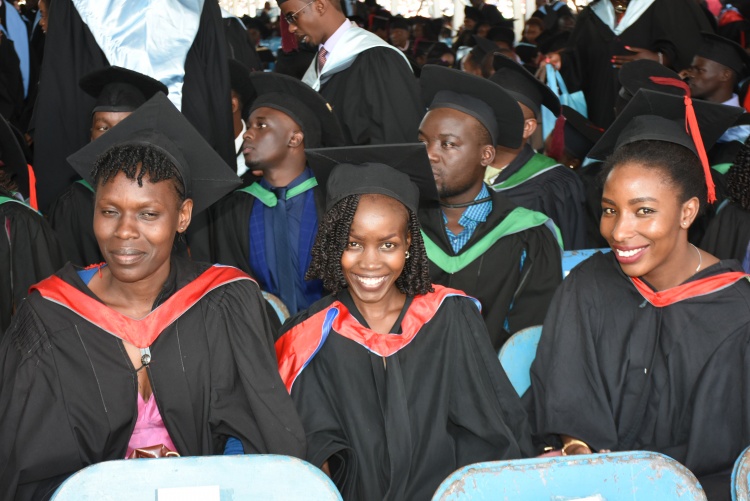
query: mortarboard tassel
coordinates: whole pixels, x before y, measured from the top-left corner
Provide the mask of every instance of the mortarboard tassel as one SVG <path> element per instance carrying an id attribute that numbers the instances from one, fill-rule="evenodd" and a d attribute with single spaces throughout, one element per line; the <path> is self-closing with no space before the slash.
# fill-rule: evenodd
<path id="1" fill-rule="evenodd" d="M 38 211 L 38 206 L 36 184 L 36 180 L 35 173 L 31 165 L 32 164 L 27 164 L 28 175 L 29 195 L 29 203 L 31 207 Z"/>
<path id="2" fill-rule="evenodd" d="M 701 137 L 697 119 L 692 102 L 690 90 L 688 84 L 675 78 L 657 77 L 651 76 L 650 80 L 657 84 L 677 87 L 683 89 L 685 93 L 684 99 L 686 111 L 686 130 L 691 135 L 703 167 L 708 193 L 708 202 L 712 204 L 716 201 L 715 186 L 710 171 L 710 167 L 704 145 Z"/>
<path id="3" fill-rule="evenodd" d="M 545 153 L 548 156 L 560 162 L 563 156 L 565 147 L 564 128 L 566 120 L 562 111 L 556 119 L 554 127 L 551 133 L 551 139 L 549 147 Z"/>

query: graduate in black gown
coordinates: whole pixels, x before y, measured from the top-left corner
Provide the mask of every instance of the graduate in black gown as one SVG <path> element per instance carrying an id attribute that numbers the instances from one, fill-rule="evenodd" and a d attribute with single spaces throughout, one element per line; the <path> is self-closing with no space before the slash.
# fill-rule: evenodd
<path id="1" fill-rule="evenodd" d="M 536 432 L 551 445 L 563 445 L 563 454 L 584 454 L 605 450 L 652 450 L 669 455 L 689 468 L 700 480 L 710 499 L 729 499 L 729 480 L 734 460 L 750 442 L 750 285 L 736 260 L 723 261 L 688 242 L 688 229 L 714 192 L 699 128 L 692 126 L 687 134 L 683 98 L 661 94 L 650 100 L 641 99 L 650 91 L 640 91 L 595 147 L 591 155 L 608 158 L 603 173 L 606 180 L 603 191 L 601 231 L 613 252 L 596 255 L 579 265 L 567 277 L 553 299 L 531 371 L 531 394 Z M 732 116 L 711 117 L 699 114 L 698 118 L 732 123 Z"/>
<path id="2" fill-rule="evenodd" d="M 197 264 L 171 255 L 174 236 L 187 230 L 193 212 L 199 212 L 240 182 L 236 176 L 161 92 L 107 134 L 68 158 L 71 163 L 96 189 L 95 231 L 106 263 L 80 272 L 69 264 L 53 276 L 35 285 L 0 342 L 0 499 L 46 499 L 65 478 L 93 463 L 125 458 L 127 450 L 162 444 L 184 456 L 220 454 L 229 436 L 239 440 L 247 452 L 304 456 L 305 434 L 277 371 L 271 328 L 259 288 L 248 276 L 235 268 Z M 144 426 L 160 436 L 142 438 Z"/>
<path id="3" fill-rule="evenodd" d="M 728 199 L 721 204 L 716 215 L 710 223 L 701 242 L 701 248 L 721 259 L 736 259 L 742 262 L 745 258 L 750 244 L 750 139 L 747 139 L 736 159 L 726 176 Z"/>
<path id="4" fill-rule="evenodd" d="M 84 76 L 79 83 L 80 88 L 89 95 L 96 98 L 96 103 L 91 112 L 90 127 L 90 140 L 94 141 L 128 116 L 157 92 L 168 92 L 166 86 L 152 78 L 137 72 L 116 66 L 110 66 L 93 72 Z M 82 179 L 71 184 L 69 188 L 52 203 L 49 210 L 49 218 L 50 224 L 57 234 L 67 260 L 76 265 L 82 267 L 103 261 L 93 230 L 92 224 L 94 211 L 94 189 L 89 183 Z"/>
<path id="5" fill-rule="evenodd" d="M 519 206 L 542 213 L 551 218 L 560 229 L 565 249 L 569 250 L 586 248 L 585 215 L 584 211 L 585 197 L 584 187 L 578 176 L 568 167 L 548 156 L 536 152 L 530 144 L 531 137 L 541 122 L 543 105 L 558 117 L 561 112 L 560 101 L 552 91 L 518 63 L 502 55 L 496 55 L 493 63 L 496 70 L 490 80 L 503 88 L 515 98 L 523 112 L 523 119 L 513 125 L 523 136 L 523 143 L 517 147 L 497 145 L 495 158 L 488 167 L 485 179 L 492 189 L 502 193 Z"/>
<path id="6" fill-rule="evenodd" d="M 430 284 L 426 257 L 416 216 L 420 192 L 407 175 L 383 164 L 362 163 L 364 152 L 356 164 L 338 164 L 327 182 L 326 213 L 314 248 L 310 276 L 321 278 L 332 293 L 288 321 L 276 345 L 280 371 L 300 414 L 308 439 L 307 460 L 328 472 L 346 500 L 429 500 L 441 481 L 456 468 L 478 461 L 521 458 L 533 453 L 526 416 L 490 344 L 476 301 L 456 290 Z M 435 190 L 425 161 L 404 165 L 417 173 L 428 193 Z M 321 169 L 329 169 L 341 160 L 331 154 Z M 347 152 L 343 158 L 355 158 Z"/>
<path id="7" fill-rule="evenodd" d="M 432 283 L 459 289 L 478 299 L 493 346 L 498 350 L 511 334 L 523 328 L 542 323 L 555 289 L 562 279 L 561 261 L 562 243 L 559 230 L 548 216 L 516 205 L 505 194 L 493 191 L 484 184 L 485 169 L 492 160 L 496 146 L 517 147 L 521 142 L 522 113 L 514 97 L 490 81 L 455 70 L 430 65 L 425 67 L 421 81 L 423 102 L 429 110 L 420 124 L 418 139 L 425 144 L 440 198 L 440 208 L 423 208 L 419 215 L 430 265 Z"/>
<path id="8" fill-rule="evenodd" d="M 49 276 L 62 266 L 65 262 L 61 248 L 51 228 L 44 218 L 24 201 L 23 192 L 28 192 L 29 186 L 28 172 L 24 154 L 10 124 L 0 116 L 0 314 L 0 337 L 9 325 L 12 314 L 16 311 L 27 294 L 30 286 Z"/>
<path id="9" fill-rule="evenodd" d="M 259 171 L 263 174 L 259 180 L 231 194 L 212 208 L 212 241 L 217 262 L 238 267 L 257 279 L 262 289 L 279 297 L 292 314 L 308 307 L 324 295 L 320 280 L 304 280 L 311 257 L 310 253 L 318 227 L 319 213 L 322 203 L 315 178 L 306 161 L 305 152 L 307 148 L 340 145 L 344 140 L 338 120 L 325 100 L 308 86 L 287 75 L 259 72 L 246 75 L 249 92 L 258 96 L 248 109 L 247 128 L 241 150 L 250 171 Z"/>

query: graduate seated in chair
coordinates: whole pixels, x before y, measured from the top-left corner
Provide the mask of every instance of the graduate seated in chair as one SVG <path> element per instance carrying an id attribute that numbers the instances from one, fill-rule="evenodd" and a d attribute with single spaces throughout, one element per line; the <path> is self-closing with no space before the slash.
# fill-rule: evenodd
<path id="1" fill-rule="evenodd" d="M 333 170 L 327 183 L 326 211 L 314 248 L 309 277 L 322 279 L 330 294 L 288 321 L 276 345 L 280 371 L 307 431 L 307 460 L 329 473 L 345 500 L 428 500 L 446 476 L 461 466 L 479 461 L 520 458 L 533 454 L 526 415 L 489 342 L 477 302 L 460 291 L 430 284 L 427 258 L 417 218 L 420 196 L 433 204 L 437 199 L 428 161 L 401 163 L 413 177 L 381 163 L 362 163 L 371 156 L 366 152 L 324 155 L 330 160 L 312 168 Z"/>
<path id="2" fill-rule="evenodd" d="M 319 280 L 304 280 L 311 259 L 310 254 L 318 227 L 319 213 L 323 205 L 315 178 L 307 163 L 305 148 L 340 145 L 343 141 L 338 120 L 320 95 L 294 78 L 285 75 L 257 72 L 246 75 L 248 92 L 258 96 L 249 109 L 248 127 L 244 135 L 242 150 L 248 169 L 261 173 L 262 179 L 231 194 L 212 209 L 212 239 L 217 262 L 238 267 L 257 279 L 262 289 L 279 297 L 293 315 L 323 297 L 323 287 Z"/>
<path id="3" fill-rule="evenodd" d="M 529 142 L 541 121 L 541 110 L 542 104 L 558 117 L 562 111 L 558 97 L 549 88 L 519 64 L 503 55 L 496 55 L 494 61 L 495 71 L 490 80 L 510 93 L 517 101 L 523 112 L 523 119 L 513 126 L 523 135 L 523 144 L 513 149 L 499 144 L 494 160 L 487 168 L 486 180 L 493 190 L 501 192 L 521 207 L 544 213 L 551 218 L 560 229 L 566 250 L 587 248 L 585 218 L 585 195 L 583 183 L 571 169 L 551 158 L 534 151 Z"/>
<path id="4" fill-rule="evenodd" d="M 103 461 L 127 458 L 137 449 L 163 446 L 182 455 L 220 455 L 229 436 L 239 440 L 246 452 L 303 456 L 306 449 L 303 428 L 277 371 L 273 348 L 273 335 L 259 286 L 236 268 L 196 263 L 171 255 L 174 238 L 187 230 L 193 216 L 240 183 L 233 171 L 161 92 L 157 94 L 111 131 L 67 159 L 95 189 L 94 232 L 106 262 L 80 272 L 69 264 L 51 277 L 35 285 L 0 342 L 0 499 L 47 499 L 64 479 L 86 466 Z"/>
<path id="5" fill-rule="evenodd" d="M 158 92 L 168 93 L 167 86 L 150 77 L 128 69 L 115 66 L 110 66 L 85 75 L 79 82 L 79 87 L 96 100 L 91 116 L 90 141 L 96 140 L 127 117 L 141 105 Z M 94 190 L 85 180 L 79 180 L 73 184 L 52 203 L 49 210 L 49 218 L 50 224 L 57 234 L 67 259 L 75 265 L 82 267 L 103 261 L 99 247 L 93 232 Z"/>
<path id="6" fill-rule="evenodd" d="M 692 106 L 687 109 L 681 97 L 643 90 L 638 93 L 589 154 L 594 158 L 605 159 L 601 230 L 613 252 L 593 256 L 574 269 L 559 288 L 550 307 L 531 372 L 531 397 L 536 433 L 551 445 L 562 446 L 563 454 L 586 454 L 597 451 L 648 450 L 664 453 L 684 464 L 699 478 L 710 499 L 729 499 L 729 481 L 734 461 L 750 441 L 750 371 L 750 283 L 736 260 L 723 261 L 688 242 L 688 230 L 705 205 L 712 203 L 714 190 L 704 152 L 737 117 L 733 108 L 712 104 L 695 109 L 699 126 L 686 131 L 686 114 L 694 124 Z"/>
<path id="7" fill-rule="evenodd" d="M 440 66 L 425 66 L 421 81 L 423 102 L 429 110 L 421 123 L 418 138 L 425 144 L 440 198 L 440 209 L 424 208 L 419 215 L 423 229 L 433 283 L 457 288 L 478 299 L 494 347 L 498 350 L 511 334 L 523 328 L 542 323 L 555 290 L 562 279 L 559 231 L 546 215 L 518 206 L 502 193 L 491 190 L 483 183 L 486 168 L 493 160 L 496 144 L 505 147 L 518 147 L 521 143 L 522 112 L 513 97 L 491 81 Z"/>

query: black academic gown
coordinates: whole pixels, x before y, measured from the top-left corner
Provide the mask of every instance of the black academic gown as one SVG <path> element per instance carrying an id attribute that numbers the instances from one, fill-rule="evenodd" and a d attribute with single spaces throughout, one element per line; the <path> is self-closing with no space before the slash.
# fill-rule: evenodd
<path id="1" fill-rule="evenodd" d="M 577 174 L 569 168 L 559 164 L 558 166 L 531 178 L 522 183 L 500 191 L 519 206 L 545 214 L 552 219 L 561 231 L 565 250 L 586 249 L 586 227 L 585 210 L 586 196 L 583 184 Z M 516 157 L 497 177 L 493 184 L 494 186 L 506 180 L 525 167 L 535 154 L 534 150 L 527 143 Z"/>
<path id="2" fill-rule="evenodd" d="M 376 47 L 360 53 L 350 67 L 335 74 L 321 86 L 320 93 L 331 105 L 341 124 L 347 145 L 385 144 L 414 142 L 423 113 L 420 103 L 417 81 L 409 66 L 400 55 L 390 48 Z"/>
<path id="3" fill-rule="evenodd" d="M 62 250 L 52 230 L 44 219 L 35 211 L 26 205 L 12 201 L 0 204 L 0 334 L 6 330 L 10 324 L 12 314 L 17 310 L 26 296 L 30 286 L 52 274 L 65 263 Z M 0 189 L 0 197 L 10 197 L 10 193 Z"/>
<path id="4" fill-rule="evenodd" d="M 459 467 L 481 461 L 522 458 L 532 453 L 526 415 L 488 340 L 483 321 L 472 301 L 464 297 L 447 297 L 440 306 L 424 307 L 425 295 L 408 300 L 392 331 L 395 335 L 408 336 L 415 332 L 401 332 L 401 326 L 416 312 L 433 318 L 427 323 L 415 322 L 421 326 L 409 344 L 389 356 L 382 357 L 332 329 L 317 354 L 295 379 L 291 392 L 307 433 L 308 447 L 307 460 L 319 467 L 328 461 L 334 481 L 345 500 L 429 500 L 442 480 Z M 285 332 L 276 344 L 284 380 L 285 369 L 283 343 L 288 342 L 295 349 L 304 350 L 305 341 L 320 339 L 320 322 L 337 299 L 344 305 L 339 315 L 349 318 L 343 325 L 361 328 L 376 341 L 386 335 L 370 332 L 346 289 L 337 296 L 324 298 L 285 324 Z"/>
<path id="5" fill-rule="evenodd" d="M 718 213 L 709 224 L 701 242 L 700 247 L 708 252 L 721 259 L 736 259 L 741 261 L 745 258 L 750 242 L 750 211 L 744 209 L 732 202 L 728 202 Z"/>
<path id="6" fill-rule="evenodd" d="M 663 53 L 677 70 L 688 67 L 701 42 L 700 31 L 713 31 L 696 2 L 680 0 L 656 0 L 641 16 L 618 37 L 589 7 L 584 8 L 579 15 L 563 56 L 562 72 L 569 91 L 583 90 L 588 105 L 588 118 L 600 127 L 606 128 L 615 120 L 614 105 L 620 86 L 618 76 L 619 70 L 612 66 L 611 60 L 614 55 L 633 54 L 625 50 L 625 46 L 642 48 Z"/>
<path id="7" fill-rule="evenodd" d="M 595 450 L 650 450 L 663 453 L 682 463 L 700 478 L 719 473 L 724 474 L 723 492 L 729 493 L 729 474 L 736 458 L 750 443 L 750 283 L 744 278 L 723 289 L 662 307 L 655 307 L 640 294 L 616 261 L 613 254 L 595 254 L 573 270 L 557 291 L 544 325 L 542 336 L 531 371 L 533 411 L 537 433 L 554 444 L 551 435 L 564 434 L 583 440 Z M 735 261 L 723 261 L 696 274 L 688 282 L 740 269 Z"/>
<path id="8" fill-rule="evenodd" d="M 509 335 L 525 327 L 542 324 L 554 292 L 562 280 L 561 259 L 561 249 L 554 235 L 548 227 L 542 225 L 529 228 L 500 238 L 475 260 L 459 271 L 452 273 L 441 268 L 434 259 L 430 259 L 430 276 L 433 283 L 461 290 L 480 301 L 484 318 L 492 343 L 496 350 L 508 339 Z M 425 209 L 420 212 L 420 222 L 425 233 L 448 256 L 465 255 L 503 221 L 517 207 L 503 195 L 490 190 L 493 208 L 486 221 L 478 225 L 471 238 L 458 254 L 454 252 L 446 234 L 441 210 Z"/>
<path id="9" fill-rule="evenodd" d="M 66 307 L 48 300 L 35 291 L 26 300 L 0 344 L 0 422 L 0 499 L 38 499 L 51 493 L 64 478 L 93 463 L 124 458 L 137 415 L 137 376 L 120 340 Z M 266 453 L 304 457 L 305 439 L 299 419 L 278 375 L 271 331 L 258 286 L 250 280 L 237 280 L 213 289 L 182 313 L 186 303 L 179 290 L 194 282 L 209 267 L 176 258 L 156 307 L 179 310 L 177 320 L 165 327 L 150 347 L 152 360 L 147 369 L 160 412 L 177 452 L 185 456 L 221 454 L 228 436 L 238 437 L 247 453 Z M 70 264 L 57 273 L 59 277 L 103 308 Z M 91 305 L 80 301 L 77 308 Z"/>
<path id="10" fill-rule="evenodd" d="M 580 168 L 575 171 L 579 176 L 584 187 L 585 198 L 586 200 L 584 207 L 586 235 L 586 248 L 599 248 L 608 247 L 608 243 L 602 236 L 600 232 L 600 224 L 602 212 L 601 203 L 603 192 L 603 181 L 601 178 L 601 174 L 604 162 L 595 162 Z"/>
<path id="11" fill-rule="evenodd" d="M 49 213 L 49 223 L 55 231 L 64 251 L 67 260 L 80 267 L 100 263 L 104 261 L 93 231 L 94 205 L 94 192 L 80 182 L 75 182 L 51 205 Z"/>

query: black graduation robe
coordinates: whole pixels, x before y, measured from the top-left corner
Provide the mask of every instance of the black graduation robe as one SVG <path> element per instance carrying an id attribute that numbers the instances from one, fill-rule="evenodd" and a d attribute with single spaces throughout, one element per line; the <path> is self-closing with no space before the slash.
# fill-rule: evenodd
<path id="1" fill-rule="evenodd" d="M 49 213 L 49 223 L 55 231 L 68 261 L 79 267 L 100 263 L 104 261 L 93 231 L 94 205 L 94 192 L 86 185 L 76 181 L 51 205 Z"/>
<path id="2" fill-rule="evenodd" d="M 385 144 L 414 142 L 417 136 L 418 127 L 424 113 L 421 107 L 417 82 L 409 67 L 400 55 L 390 48 L 374 47 L 359 54 L 350 67 L 333 75 L 321 86 L 320 93 L 331 105 L 341 124 L 347 145 Z"/>
<path id="3" fill-rule="evenodd" d="M 663 453 L 682 463 L 700 478 L 724 472 L 724 490 L 728 494 L 728 476 L 737 457 L 750 443 L 750 281 L 739 277 L 711 292 L 699 279 L 733 277 L 725 274 L 739 271 L 736 261 L 723 261 L 697 273 L 683 285 L 690 294 L 703 293 L 666 306 L 657 306 L 660 298 L 639 292 L 634 281 L 625 275 L 612 253 L 594 255 L 574 269 L 558 289 L 545 322 L 536 357 L 531 369 L 533 411 L 537 434 L 550 440 L 552 435 L 565 434 L 583 440 L 595 450 L 650 450 Z M 680 290 L 675 288 L 660 293 L 661 299 Z"/>
<path id="4" fill-rule="evenodd" d="M 620 86 L 618 76 L 619 70 L 612 66 L 611 60 L 614 55 L 633 54 L 625 50 L 625 46 L 642 48 L 663 53 L 678 71 L 689 66 L 693 56 L 701 43 L 700 31 L 713 31 L 697 3 L 683 0 L 657 0 L 630 26 L 618 36 L 587 6 L 579 15 L 565 51 L 561 70 L 570 93 L 581 89 L 586 97 L 589 119 L 598 126 L 606 128 L 615 120 L 614 105 Z"/>
<path id="5" fill-rule="evenodd" d="M 562 280 L 561 257 L 562 250 L 552 230 L 540 221 L 547 218 L 539 213 L 537 218 L 528 217 L 528 211 L 514 211 L 518 207 L 503 195 L 490 190 L 493 207 L 486 221 L 478 225 L 467 243 L 458 254 L 454 252 L 446 233 L 442 213 L 439 209 L 422 209 L 419 216 L 424 234 L 437 248 L 427 245 L 431 279 L 434 283 L 461 290 L 478 299 L 482 306 L 482 314 L 493 345 L 497 351 L 511 334 L 525 327 L 542 324 L 554 292 Z M 497 239 L 492 235 L 503 222 L 508 223 L 514 219 L 522 219 L 530 222 L 519 228 L 511 229 L 509 233 Z M 460 263 L 465 259 L 469 264 Z"/>
<path id="6" fill-rule="evenodd" d="M 6 200 L 12 195 L 0 187 L 0 335 L 7 329 L 11 321 L 11 317 L 26 296 L 30 286 L 52 274 L 65 263 L 62 250 L 50 226 L 38 213 L 26 205 L 18 201 Z"/>
<path id="7" fill-rule="evenodd" d="M 600 232 L 600 223 L 602 214 L 601 201 L 603 193 L 603 179 L 601 179 L 601 174 L 604 163 L 597 161 L 581 167 L 576 171 L 583 184 L 586 201 L 584 207 L 586 235 L 586 248 L 603 248 L 609 245 Z"/>
<path id="8" fill-rule="evenodd" d="M 297 407 L 307 434 L 308 446 L 307 460 L 320 467 L 328 460 L 333 480 L 346 500 L 428 500 L 445 477 L 461 466 L 480 461 L 521 458 L 533 453 L 526 415 L 488 340 L 484 324 L 475 304 L 460 292 L 435 286 L 436 292 L 408 299 L 391 335 L 377 334 L 368 328 L 347 291 L 324 298 L 288 321 L 276 347 L 282 377 Z M 323 324 L 333 318 L 330 331 Z"/>
<path id="9" fill-rule="evenodd" d="M 728 202 L 711 221 L 701 242 L 700 247 L 720 259 L 736 259 L 742 262 L 745 258 L 750 242 L 750 211 L 744 209 L 732 202 Z"/>
<path id="10" fill-rule="evenodd" d="M 586 227 L 584 209 L 586 198 L 583 184 L 575 172 L 550 158 L 537 153 L 527 144 L 510 164 L 504 168 L 494 181 L 491 188 L 502 193 L 519 206 L 545 214 L 552 219 L 561 231 L 565 250 L 586 249 Z M 516 181 L 519 177 L 525 178 L 524 172 L 532 167 L 532 162 L 545 162 L 541 172 L 529 178 Z"/>
<path id="11" fill-rule="evenodd" d="M 92 463 L 123 458 L 137 418 L 137 375 L 120 339 L 98 325 L 119 331 L 107 322 L 116 322 L 122 316 L 100 304 L 71 265 L 67 266 L 48 282 L 37 285 L 46 292 L 33 292 L 22 306 L 0 344 L 0 499 L 36 499 L 49 494 L 68 476 Z M 139 321 L 123 320 L 127 328 L 162 330 L 150 347 L 152 359 L 147 368 L 160 413 L 180 455 L 221 455 L 228 436 L 239 438 L 246 453 L 272 453 L 304 457 L 305 436 L 292 402 L 279 379 L 273 348 L 272 332 L 258 286 L 238 270 L 191 263 L 174 257 L 169 277 L 151 315 Z M 207 275 L 222 273 L 222 282 L 206 285 Z M 196 295 L 192 300 L 184 294 L 192 288 Z"/>

